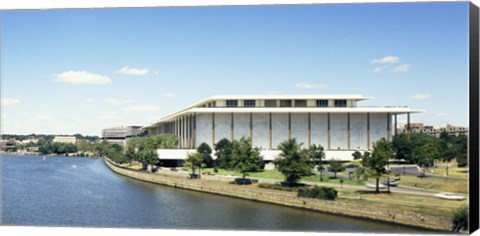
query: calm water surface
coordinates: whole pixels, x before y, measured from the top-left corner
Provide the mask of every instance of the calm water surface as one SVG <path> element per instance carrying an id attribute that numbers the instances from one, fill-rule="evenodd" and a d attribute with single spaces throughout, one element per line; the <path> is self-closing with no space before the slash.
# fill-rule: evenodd
<path id="1" fill-rule="evenodd" d="M 84 158 L 48 157 L 44 161 L 41 156 L 24 156 L 2 155 L 2 225 L 67 226 L 110 227 L 150 228 L 259 230 L 350 232 L 420 232 L 418 229 L 402 226 L 309 211 L 273 205 L 185 190 L 147 183 L 130 179 L 114 173 L 106 167 L 101 159 Z"/>

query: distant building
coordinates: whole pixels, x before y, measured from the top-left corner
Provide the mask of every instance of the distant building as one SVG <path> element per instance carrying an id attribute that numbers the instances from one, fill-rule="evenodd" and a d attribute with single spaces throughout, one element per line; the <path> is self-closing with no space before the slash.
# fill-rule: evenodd
<path id="1" fill-rule="evenodd" d="M 109 143 L 114 144 L 125 145 L 129 138 L 133 137 L 140 136 L 144 133 L 144 131 L 141 126 L 122 126 L 120 127 L 116 127 L 104 129 L 102 131 L 102 140 L 106 140 Z"/>
<path id="2" fill-rule="evenodd" d="M 13 149 L 15 146 L 16 140 L 14 139 L 7 139 L 9 140 L 0 139 L 0 146 L 2 151 L 7 151 L 5 150 Z"/>
<path id="3" fill-rule="evenodd" d="M 39 140 L 35 138 L 29 138 L 31 139 L 26 139 L 21 141 L 20 143 L 23 144 L 29 144 L 31 143 L 36 144 Z"/>
<path id="4" fill-rule="evenodd" d="M 55 136 L 53 140 L 53 142 L 63 143 L 76 144 L 77 142 L 77 138 L 74 136 Z"/>
<path id="5" fill-rule="evenodd" d="M 413 133 L 425 133 L 434 136 L 439 137 L 442 132 L 446 132 L 450 135 L 458 136 L 461 135 L 467 135 L 468 137 L 468 127 L 464 127 L 449 125 L 451 124 L 432 126 L 434 125 L 425 125 L 422 123 L 411 123 L 410 126 L 410 131 Z M 408 128 L 408 124 L 406 124 L 401 128 L 397 129 L 398 134 L 399 133 L 406 133 Z"/>

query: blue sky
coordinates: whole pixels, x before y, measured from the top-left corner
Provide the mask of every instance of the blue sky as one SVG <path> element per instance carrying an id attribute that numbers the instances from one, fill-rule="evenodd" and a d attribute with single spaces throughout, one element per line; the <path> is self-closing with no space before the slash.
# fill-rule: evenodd
<path id="1" fill-rule="evenodd" d="M 143 125 L 210 96 L 220 94 L 360 94 L 374 98 L 358 105 L 407 105 L 427 112 L 412 116 L 412 121 L 436 125 L 449 123 L 468 127 L 468 2 L 450 3 L 330 4 L 278 6 L 181 7 L 72 10 L 17 10 L 1 11 L 1 55 L 2 133 L 89 134 L 99 136 L 102 128 L 136 124 Z"/>

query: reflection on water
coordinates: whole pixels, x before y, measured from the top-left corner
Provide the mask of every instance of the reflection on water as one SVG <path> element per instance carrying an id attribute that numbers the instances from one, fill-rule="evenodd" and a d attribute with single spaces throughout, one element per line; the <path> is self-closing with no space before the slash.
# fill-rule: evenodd
<path id="1" fill-rule="evenodd" d="M 45 161 L 42 156 L 25 156 L 3 155 L 2 160 L 3 181 L 2 224 L 9 225 L 79 226 L 104 227 L 207 229 L 307 231 L 346 232 L 421 232 L 417 229 L 407 227 L 315 212 L 197 192 L 179 189 L 137 181 L 114 173 L 107 168 L 101 159 L 60 157 L 47 157 Z"/>

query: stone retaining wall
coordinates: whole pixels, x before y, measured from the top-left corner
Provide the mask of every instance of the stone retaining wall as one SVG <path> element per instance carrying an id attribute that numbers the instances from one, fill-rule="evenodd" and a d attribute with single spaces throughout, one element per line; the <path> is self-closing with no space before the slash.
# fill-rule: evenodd
<path id="1" fill-rule="evenodd" d="M 408 212 L 391 209 L 385 209 L 358 204 L 348 203 L 340 201 L 332 201 L 297 197 L 294 192 L 282 192 L 274 190 L 264 189 L 251 186 L 241 186 L 227 183 L 224 181 L 216 181 L 201 179 L 189 179 L 180 173 L 171 173 L 165 172 L 154 174 L 130 170 L 119 166 L 105 158 L 106 165 L 115 172 L 135 179 L 175 187 L 192 190 L 258 201 L 299 208 L 331 213 L 341 215 L 365 218 L 411 226 L 433 230 L 447 231 L 451 230 L 451 223 L 449 218 L 444 218 L 412 212 Z"/>

